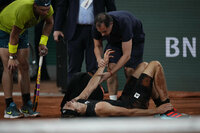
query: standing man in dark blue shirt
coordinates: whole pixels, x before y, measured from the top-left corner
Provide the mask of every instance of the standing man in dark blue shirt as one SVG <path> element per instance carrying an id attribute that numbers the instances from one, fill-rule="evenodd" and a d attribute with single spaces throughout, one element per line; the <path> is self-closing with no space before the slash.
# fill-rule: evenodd
<path id="1" fill-rule="evenodd" d="M 94 22 L 94 17 L 99 13 L 108 11 L 112 11 L 116 10 L 115 1 L 116 0 L 59 0 L 57 4 L 56 11 L 55 19 L 54 32 L 54 40 L 58 42 L 58 36 L 61 36 L 65 38 L 68 42 L 68 54 L 69 58 L 68 75 L 68 81 L 70 80 L 74 73 L 79 72 L 81 71 L 82 63 L 84 59 L 84 55 L 85 55 L 86 67 L 87 72 L 91 72 L 94 73 L 97 69 L 97 64 L 96 59 L 94 53 L 94 44 L 91 31 L 92 31 L 92 25 Z"/>
<path id="2" fill-rule="evenodd" d="M 130 75 L 131 75 L 139 63 L 140 64 L 143 60 L 143 53 L 145 36 L 142 25 L 141 21 L 134 16 L 130 13 L 126 11 L 112 11 L 114 12 L 105 13 L 101 13 L 96 16 L 95 20 L 95 24 L 93 28 L 94 46 L 94 50 L 98 65 L 100 67 L 106 64 L 102 58 L 103 52 L 103 46 L 102 41 L 103 39 L 107 39 L 108 43 L 106 47 L 106 49 L 111 49 L 115 51 L 116 52 L 112 54 L 113 58 L 110 59 L 107 72 L 103 73 L 103 76 L 102 81 L 107 80 L 107 82 L 110 98 L 112 100 L 116 100 L 117 98 L 117 90 L 118 86 L 117 71 L 124 66 L 125 74 L 127 79 Z"/>

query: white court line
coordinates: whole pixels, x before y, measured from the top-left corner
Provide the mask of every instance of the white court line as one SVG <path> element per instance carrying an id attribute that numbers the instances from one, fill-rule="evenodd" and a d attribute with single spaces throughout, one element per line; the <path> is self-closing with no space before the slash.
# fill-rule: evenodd
<path id="1" fill-rule="evenodd" d="M 28 120 L 6 121 L 0 121 L 0 133 L 200 133 L 200 117 L 195 117 L 187 119 L 166 120 L 156 119 L 158 118 L 140 117 L 123 118 L 125 117 L 121 118 L 90 118 L 58 119 L 36 120 Z"/>
<path id="2" fill-rule="evenodd" d="M 64 96 L 64 94 L 58 93 L 41 93 L 40 91 L 39 95 L 42 96 Z M 13 92 L 13 96 L 21 96 L 21 92 Z M 4 96 L 4 93 L 2 92 L 0 92 L 0 96 Z M 33 94 L 35 93 L 31 93 L 31 96 L 35 95 Z"/>

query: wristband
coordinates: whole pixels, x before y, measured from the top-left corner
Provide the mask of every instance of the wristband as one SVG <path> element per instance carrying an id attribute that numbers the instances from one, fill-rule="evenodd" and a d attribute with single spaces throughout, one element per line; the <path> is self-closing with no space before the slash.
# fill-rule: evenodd
<path id="1" fill-rule="evenodd" d="M 9 43 L 8 44 L 9 53 L 13 54 L 17 53 L 18 44 L 14 45 L 13 45 Z"/>
<path id="2" fill-rule="evenodd" d="M 48 36 L 45 35 L 41 35 L 41 37 L 39 45 L 45 45 L 46 47 L 48 39 Z"/>

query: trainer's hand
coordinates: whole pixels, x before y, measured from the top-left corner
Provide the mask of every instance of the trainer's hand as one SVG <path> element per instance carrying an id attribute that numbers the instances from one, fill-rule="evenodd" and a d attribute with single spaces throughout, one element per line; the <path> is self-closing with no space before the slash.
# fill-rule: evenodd
<path id="1" fill-rule="evenodd" d="M 48 48 L 44 45 L 39 45 L 39 55 L 41 56 L 45 56 L 48 52 Z"/>
<path id="2" fill-rule="evenodd" d="M 173 109 L 173 105 L 170 103 L 165 103 L 167 104 L 163 104 L 156 108 L 158 114 L 162 114 L 168 111 Z"/>
<path id="3" fill-rule="evenodd" d="M 11 72 L 12 71 L 16 70 L 18 65 L 19 65 L 19 63 L 17 59 L 9 59 L 8 62 L 8 68 Z"/>
<path id="4" fill-rule="evenodd" d="M 108 65 L 110 57 L 111 58 L 113 58 L 113 56 L 109 54 L 111 54 L 115 52 L 111 49 L 107 49 L 105 53 L 104 52 L 104 56 L 103 60 L 102 58 L 97 60 L 98 64 L 98 67 L 104 67 Z"/>
<path id="5" fill-rule="evenodd" d="M 54 37 L 54 39 L 57 43 L 59 40 L 59 38 L 57 37 L 62 36 L 64 39 L 64 35 L 63 32 L 59 31 L 54 31 L 53 35 Z"/>
<path id="6" fill-rule="evenodd" d="M 98 64 L 98 67 L 103 67 L 107 65 L 105 61 L 103 60 L 105 59 L 99 59 L 97 60 Z"/>
<path id="7" fill-rule="evenodd" d="M 115 57 L 109 54 L 111 54 L 115 52 L 116 51 L 114 51 L 111 49 L 107 49 L 105 53 L 104 54 L 104 59 L 103 59 L 105 64 L 108 65 L 109 61 L 109 59 Z"/>

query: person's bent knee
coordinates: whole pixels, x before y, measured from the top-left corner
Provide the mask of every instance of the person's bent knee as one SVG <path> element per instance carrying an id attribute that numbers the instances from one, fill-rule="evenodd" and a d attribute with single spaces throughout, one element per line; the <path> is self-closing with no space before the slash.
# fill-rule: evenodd
<path id="1" fill-rule="evenodd" d="M 152 61 L 148 64 L 151 64 L 155 66 L 156 67 L 161 67 L 161 63 L 158 61 Z"/>
<path id="2" fill-rule="evenodd" d="M 140 66 L 144 68 L 146 68 L 148 64 L 147 62 L 143 62 L 139 64 L 141 65 Z"/>
<path id="3" fill-rule="evenodd" d="M 27 61 L 23 61 L 25 62 L 20 62 L 19 65 L 19 70 L 22 71 L 29 71 L 29 65 Z"/>

